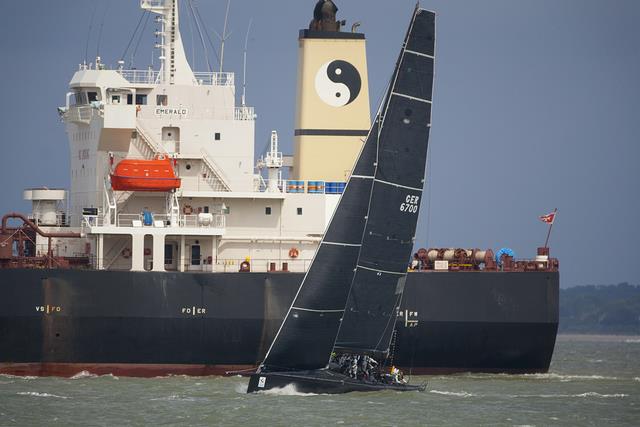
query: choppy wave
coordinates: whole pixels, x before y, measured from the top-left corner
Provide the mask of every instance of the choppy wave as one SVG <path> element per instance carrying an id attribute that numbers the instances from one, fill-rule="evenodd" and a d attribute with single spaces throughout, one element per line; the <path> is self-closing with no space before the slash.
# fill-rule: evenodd
<path id="1" fill-rule="evenodd" d="M 618 377 L 597 375 L 585 375 L 569 374 L 547 373 L 539 373 L 535 374 L 523 374 L 522 376 L 526 378 L 540 379 L 549 380 L 559 380 L 562 382 L 566 382 L 576 380 L 618 380 Z"/>
<path id="2" fill-rule="evenodd" d="M 29 380 L 34 380 L 39 378 L 40 377 L 34 376 L 23 376 L 7 374 L 0 374 L 0 378 L 20 379 Z"/>
<path id="3" fill-rule="evenodd" d="M 459 392 L 447 391 L 433 390 L 429 390 L 430 393 L 438 394 L 443 395 L 461 397 L 471 397 L 476 396 L 475 394 L 466 392 L 464 391 Z"/>
<path id="4" fill-rule="evenodd" d="M 509 397 L 516 398 L 571 398 L 578 397 L 583 398 L 587 397 L 606 398 L 624 398 L 630 395 L 621 393 L 607 394 L 603 394 L 595 392 L 584 392 L 586 393 L 572 394 L 539 394 L 513 395 L 509 395 Z"/>
<path id="5" fill-rule="evenodd" d="M 91 378 L 95 378 L 99 376 L 97 374 L 93 374 L 85 370 L 82 371 L 77 373 L 71 377 L 69 378 L 73 380 L 78 379 Z"/>
<path id="6" fill-rule="evenodd" d="M 18 395 L 32 396 L 37 397 L 41 397 L 48 398 L 46 397 L 65 399 L 69 399 L 70 397 L 65 396 L 61 396 L 47 393 L 31 392 L 17 392 Z"/>
<path id="7" fill-rule="evenodd" d="M 203 401 L 207 401 L 210 399 L 203 397 L 186 396 L 182 395 L 181 395 L 176 394 L 167 396 L 161 397 L 148 399 L 151 401 L 179 401 L 190 402 Z"/>
<path id="8" fill-rule="evenodd" d="M 89 371 L 84 370 L 82 371 L 77 373 L 71 377 L 69 378 L 72 380 L 84 379 L 93 378 L 110 378 L 118 380 L 119 378 L 111 373 L 107 374 L 100 375 L 89 372 Z"/>

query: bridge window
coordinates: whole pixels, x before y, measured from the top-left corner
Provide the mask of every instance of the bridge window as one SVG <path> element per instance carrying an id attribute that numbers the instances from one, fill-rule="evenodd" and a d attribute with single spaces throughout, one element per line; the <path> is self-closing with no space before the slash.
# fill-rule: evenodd
<path id="1" fill-rule="evenodd" d="M 89 91 L 88 93 L 87 91 L 88 98 L 88 102 L 90 103 L 98 100 L 98 93 L 94 91 Z"/>
<path id="2" fill-rule="evenodd" d="M 87 96 L 85 92 L 79 91 L 81 92 L 76 92 L 74 95 L 75 101 L 75 105 L 81 105 L 86 104 L 88 103 L 87 98 Z"/>
<path id="3" fill-rule="evenodd" d="M 147 105 L 147 95 L 145 94 L 136 94 L 135 101 L 136 101 L 136 105 Z"/>

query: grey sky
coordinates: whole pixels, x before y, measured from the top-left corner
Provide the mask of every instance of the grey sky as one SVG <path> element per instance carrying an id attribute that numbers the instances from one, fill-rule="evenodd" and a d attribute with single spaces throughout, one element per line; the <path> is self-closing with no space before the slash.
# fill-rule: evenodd
<path id="1" fill-rule="evenodd" d="M 547 227 L 536 218 L 556 207 L 560 210 L 550 242 L 552 255 L 560 258 L 562 286 L 640 281 L 637 254 L 640 230 L 637 218 L 640 207 L 640 33 L 640 2 L 631 0 L 455 1 L 422 1 L 422 6 L 438 12 L 436 75 L 428 193 L 424 199 L 417 239 L 423 245 L 490 248 L 511 247 L 521 257 L 532 257 L 543 242 Z M 88 56 L 93 63 L 102 21 L 101 56 L 111 67 L 119 59 L 141 14 L 137 0 L 44 0 L 33 2 L 3 1 L 5 24 L 0 29 L 2 113 L 2 153 L 0 212 L 30 210 L 22 198 L 22 189 L 32 186 L 68 187 L 68 148 L 64 128 L 57 118 L 56 107 L 63 104 L 68 82 L 84 55 L 87 37 L 90 33 Z M 277 11 L 272 1 L 233 0 L 229 25 L 233 32 L 225 51 L 225 70 L 236 71 L 240 82 L 243 40 L 249 19 L 253 17 L 248 64 L 247 102 L 257 108 L 256 147 L 262 149 L 272 128 L 278 130 L 286 152 L 291 152 L 297 57 L 297 32 L 310 21 L 315 0 L 282 1 Z M 390 74 L 415 1 L 400 0 L 384 3 L 361 0 L 337 0 L 339 18 L 363 23 L 360 28 L 367 36 L 371 100 L 375 109 Z M 225 0 L 194 0 L 209 30 L 222 31 Z M 192 58 L 192 39 L 187 13 L 183 13 L 182 35 L 194 70 L 206 70 L 197 34 Z M 134 65 L 141 69 L 150 64 L 153 22 L 149 22 Z M 87 32 L 95 8 L 92 32 Z"/>

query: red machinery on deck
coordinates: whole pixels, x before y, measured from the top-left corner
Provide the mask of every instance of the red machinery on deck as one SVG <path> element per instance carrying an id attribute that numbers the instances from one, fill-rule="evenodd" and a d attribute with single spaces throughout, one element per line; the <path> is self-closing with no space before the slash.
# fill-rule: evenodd
<path id="1" fill-rule="evenodd" d="M 130 159 L 125 159 L 119 162 L 111 174 L 111 185 L 114 191 L 141 191 L 164 192 L 174 190 L 181 186 L 181 179 L 176 176 L 171 159 L 163 155 L 158 155 L 153 160 Z"/>

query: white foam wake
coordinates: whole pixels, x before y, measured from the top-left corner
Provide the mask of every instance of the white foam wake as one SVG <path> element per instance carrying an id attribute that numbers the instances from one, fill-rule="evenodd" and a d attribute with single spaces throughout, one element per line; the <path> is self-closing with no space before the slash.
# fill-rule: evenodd
<path id="1" fill-rule="evenodd" d="M 89 378 L 95 378 L 99 376 L 97 374 L 93 374 L 85 370 L 82 371 L 77 373 L 71 377 L 69 378 L 73 380 Z"/>
<path id="2" fill-rule="evenodd" d="M 431 393 L 450 396 L 463 397 L 471 397 L 475 396 L 475 394 L 466 392 L 464 391 L 459 392 L 447 391 L 433 390 L 428 391 Z"/>
<path id="3" fill-rule="evenodd" d="M 620 378 L 611 376 L 593 375 L 578 375 L 550 373 L 539 373 L 537 374 L 523 374 L 524 377 L 528 378 L 548 380 L 559 380 L 562 382 L 566 382 L 574 380 L 617 380 Z"/>
<path id="4" fill-rule="evenodd" d="M 37 397 L 42 397 L 46 398 L 48 397 L 64 399 L 69 399 L 69 397 L 56 395 L 47 393 L 31 392 L 19 392 L 16 394 L 21 395 Z"/>
<path id="5" fill-rule="evenodd" d="M 545 394 L 533 395 L 529 394 L 525 395 L 509 395 L 509 397 L 516 398 L 573 398 L 577 397 L 582 398 L 592 397 L 601 398 L 623 398 L 628 397 L 628 394 L 617 393 L 613 394 L 603 394 L 595 392 L 584 392 L 586 393 L 572 394 Z"/>
<path id="6" fill-rule="evenodd" d="M 0 374 L 0 378 L 4 378 L 17 379 L 32 380 L 37 379 L 40 377 L 34 376 L 23 376 L 8 374 Z"/>
<path id="7" fill-rule="evenodd" d="M 119 378 L 111 373 L 107 374 L 100 375 L 89 372 L 89 371 L 84 370 L 82 371 L 77 373 L 71 377 L 69 378 L 72 380 L 84 379 L 93 378 L 99 378 L 103 377 L 110 378 L 118 380 Z"/>
<path id="8" fill-rule="evenodd" d="M 293 384 L 290 384 L 281 388 L 274 388 L 267 390 L 258 392 L 266 395 L 285 396 L 316 396 L 319 394 L 311 393 L 304 393 L 297 391 Z"/>

